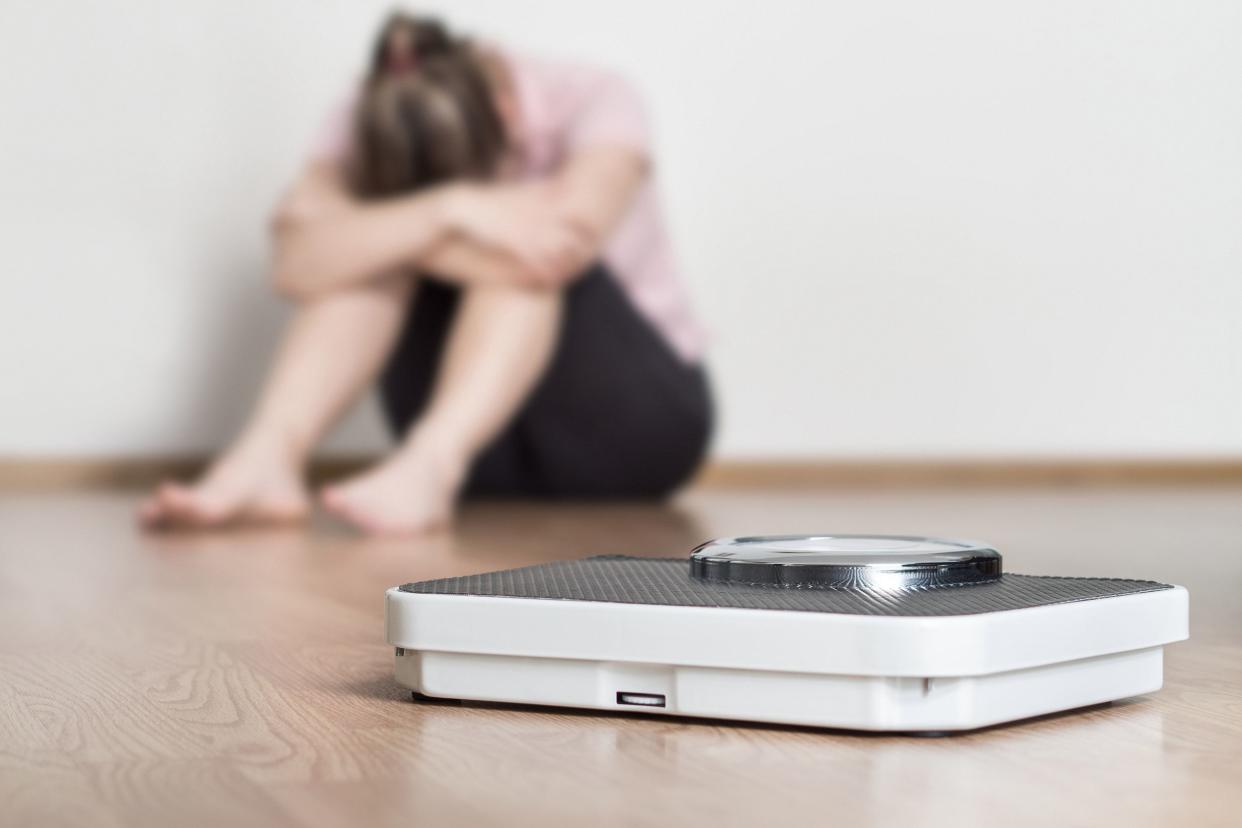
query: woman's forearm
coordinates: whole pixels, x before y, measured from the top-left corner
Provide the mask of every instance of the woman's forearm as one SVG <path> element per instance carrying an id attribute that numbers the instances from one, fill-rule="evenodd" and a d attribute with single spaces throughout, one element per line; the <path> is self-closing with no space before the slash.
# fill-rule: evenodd
<path id="1" fill-rule="evenodd" d="M 484 246 L 459 233 L 451 235 L 427 251 L 420 262 L 420 270 L 447 283 L 465 286 L 506 286 L 537 288 L 543 287 L 537 276 L 518 260 L 500 249 Z"/>
<path id="2" fill-rule="evenodd" d="M 351 199 L 331 171 L 312 171 L 276 214 L 274 283 L 281 292 L 299 300 L 377 279 L 400 270 L 421 270 L 464 285 L 508 285 L 539 288 L 558 287 L 576 275 L 595 254 L 629 204 L 645 170 L 642 159 L 625 150 L 606 148 L 576 155 L 550 186 L 495 184 L 448 184 L 380 202 L 360 203 Z"/>
<path id="3" fill-rule="evenodd" d="M 300 298 L 305 298 L 383 277 L 394 271 L 419 266 L 425 256 L 448 237 L 452 229 L 448 205 L 449 193 L 446 188 L 436 188 L 412 195 L 369 204 L 353 204 L 307 217 L 292 216 L 278 223 L 274 236 L 275 249 L 274 280 L 280 292 Z"/>

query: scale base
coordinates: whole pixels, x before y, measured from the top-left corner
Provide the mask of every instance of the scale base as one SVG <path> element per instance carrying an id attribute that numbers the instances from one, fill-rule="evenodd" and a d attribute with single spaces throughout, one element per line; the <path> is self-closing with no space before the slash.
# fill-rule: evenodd
<path id="1" fill-rule="evenodd" d="M 418 693 L 435 698 L 552 706 L 875 731 L 961 731 L 1102 703 L 1156 691 L 1162 686 L 1163 647 L 1157 646 L 990 674 L 928 678 L 821 674 L 662 664 L 446 652 L 400 649 L 396 658 L 396 680 Z"/>

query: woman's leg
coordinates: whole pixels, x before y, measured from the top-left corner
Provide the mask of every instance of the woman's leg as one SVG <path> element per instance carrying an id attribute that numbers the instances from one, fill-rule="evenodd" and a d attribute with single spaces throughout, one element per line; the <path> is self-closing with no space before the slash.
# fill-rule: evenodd
<path id="1" fill-rule="evenodd" d="M 658 329 L 637 309 L 607 266 L 599 263 L 580 276 L 567 291 L 555 355 L 505 438 L 487 450 L 474 469 L 468 491 L 489 494 L 516 493 L 557 497 L 661 498 L 685 484 L 702 464 L 713 428 L 713 404 L 705 366 L 681 358 Z"/>
<path id="2" fill-rule="evenodd" d="M 400 447 L 379 466 L 347 482 L 325 489 L 324 506 L 368 532 L 393 533 L 425 531 L 447 522 L 469 466 L 482 448 L 510 422 L 546 369 L 555 347 L 562 313 L 562 293 L 496 286 L 466 287 L 455 314 L 447 346 L 428 405 L 411 426 Z"/>
<path id="3" fill-rule="evenodd" d="M 149 526 L 212 526 L 236 520 L 282 521 L 299 519 L 307 513 L 309 501 L 302 475 L 307 455 L 328 428 L 374 379 L 401 326 L 411 285 L 409 276 L 395 277 L 335 293 L 299 305 L 290 324 L 256 408 L 238 438 L 192 486 L 166 482 L 140 509 L 139 518 Z"/>

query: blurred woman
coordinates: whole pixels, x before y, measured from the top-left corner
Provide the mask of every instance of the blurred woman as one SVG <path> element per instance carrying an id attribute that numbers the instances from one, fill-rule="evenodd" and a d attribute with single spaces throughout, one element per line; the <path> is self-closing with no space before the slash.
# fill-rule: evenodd
<path id="1" fill-rule="evenodd" d="M 331 426 L 377 377 L 387 421 L 401 443 L 376 467 L 321 492 L 322 506 L 368 533 L 424 532 L 448 522 L 459 494 L 577 497 L 654 497 L 668 494 L 691 476 L 705 452 L 712 418 L 700 333 L 679 282 L 651 182 L 651 144 L 640 104 L 624 82 L 603 71 L 540 60 L 456 37 L 436 21 L 397 14 L 382 26 L 367 75 L 356 95 L 330 121 L 303 172 L 276 209 L 273 223 L 275 287 L 297 307 L 254 412 L 236 440 L 193 485 L 164 483 L 140 509 L 140 520 L 151 527 L 206 527 L 241 521 L 280 522 L 301 519 L 311 508 L 304 477 L 308 455 Z"/>

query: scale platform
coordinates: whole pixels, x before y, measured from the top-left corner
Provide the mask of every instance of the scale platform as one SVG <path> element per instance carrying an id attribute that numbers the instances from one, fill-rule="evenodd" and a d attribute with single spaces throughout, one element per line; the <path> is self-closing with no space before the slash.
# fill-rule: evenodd
<path id="1" fill-rule="evenodd" d="M 1153 692 L 1163 685 L 1163 646 L 1188 637 L 1188 592 L 1182 587 L 1144 580 L 1033 576 L 1001 572 L 1001 554 L 983 543 L 907 536 L 822 535 L 731 538 L 705 543 L 684 559 L 608 556 L 406 584 L 386 593 L 387 640 L 396 648 L 397 681 L 425 696 L 880 731 L 950 731 L 971 729 Z"/>

